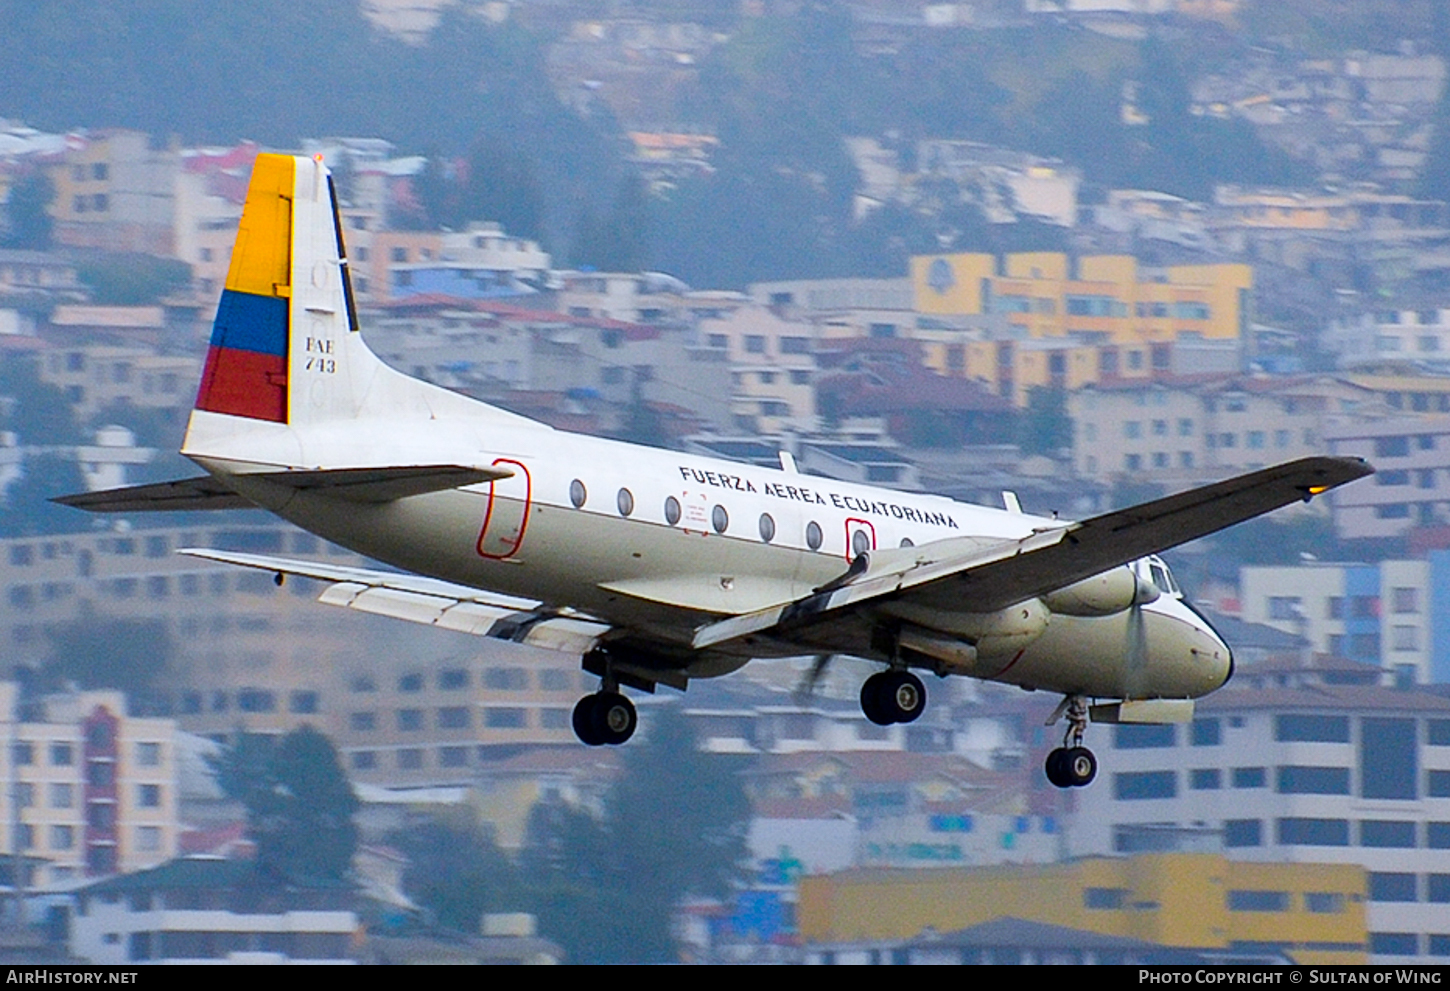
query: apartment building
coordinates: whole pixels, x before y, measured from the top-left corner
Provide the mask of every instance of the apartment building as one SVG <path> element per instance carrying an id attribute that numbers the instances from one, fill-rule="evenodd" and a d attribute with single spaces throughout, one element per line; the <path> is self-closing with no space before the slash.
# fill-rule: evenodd
<path id="1" fill-rule="evenodd" d="M 1405 962 L 1450 956 L 1450 700 L 1421 691 L 1336 682 L 1325 672 L 1272 670 L 1259 677 L 1246 666 L 1226 688 L 1198 702 L 1197 719 L 1185 725 L 1096 727 L 1089 735 L 1104 768 L 1094 786 L 1082 790 L 1069 833 L 1074 854 L 1093 855 L 1171 848 L 1184 836 L 1216 835 L 1230 864 L 1293 865 L 1309 863 L 1354 865 L 1366 871 L 1365 895 L 1343 888 L 1337 897 L 1305 895 L 1304 908 L 1311 916 L 1360 911 L 1361 896 L 1371 962 Z M 1298 895 L 1260 904 L 1261 918 L 1276 919 L 1299 906 Z"/>
<path id="2" fill-rule="evenodd" d="M 813 432 L 817 425 L 814 382 L 816 368 L 815 349 L 815 328 L 811 323 L 785 318 L 777 310 L 756 305 L 739 307 L 722 316 L 699 320 L 697 340 L 708 349 L 725 352 L 730 368 L 730 421 L 735 429 L 749 433 Z"/>
<path id="3" fill-rule="evenodd" d="M 281 880 L 260 874 L 255 861 L 208 858 L 170 859 L 149 869 L 99 881 L 76 890 L 67 946 L 73 956 L 87 963 L 113 966 L 130 963 L 167 964 L 354 964 L 353 954 L 360 937 L 360 921 L 353 908 L 354 894 L 346 884 Z"/>
<path id="4" fill-rule="evenodd" d="M 1339 367 L 1346 368 L 1411 362 L 1442 374 L 1450 367 L 1450 307 L 1441 299 L 1426 299 L 1417 306 L 1380 307 L 1330 321 L 1321 337 L 1321 345 L 1336 356 Z M 1442 407 L 1438 401 L 1445 393 L 1441 389 L 1432 408 L 1424 411 L 1450 412 L 1450 402 Z"/>
<path id="5" fill-rule="evenodd" d="M 1450 613 L 1441 607 L 1446 594 L 1437 591 L 1450 583 L 1450 553 L 1436 551 L 1419 560 L 1388 560 L 1375 563 L 1306 562 L 1296 566 L 1248 566 L 1240 570 L 1240 601 L 1243 620 L 1262 624 L 1305 638 L 1313 651 L 1376 665 L 1401 684 L 1450 681 Z"/>
<path id="6" fill-rule="evenodd" d="M 90 132 L 68 148 L 50 172 L 56 193 L 50 208 L 57 243 L 69 247 L 138 252 L 165 257 L 174 255 L 175 178 L 179 162 L 176 151 L 155 145 L 151 136 L 137 131 L 110 129 Z"/>
<path id="7" fill-rule="evenodd" d="M 1068 412 L 1074 423 L 1074 466 L 1080 476 L 1103 481 L 1124 477 L 1180 485 L 1258 468 L 1308 455 L 1327 453 L 1327 431 L 1352 416 L 1380 410 L 1381 402 L 1371 389 L 1329 375 L 1288 378 L 1217 376 L 1177 381 L 1100 383 L 1082 388 L 1068 396 Z"/>
<path id="8" fill-rule="evenodd" d="M 1006 314 L 1010 325 L 1025 330 L 1031 338 L 1072 338 L 1091 343 L 1134 344 L 1172 341 L 1191 334 L 1206 340 L 1240 340 L 1245 336 L 1253 278 L 1250 265 L 1220 264 L 1142 268 L 1134 257 L 1112 255 L 1071 257 L 1060 252 L 1006 254 L 1000 262 L 995 255 L 971 253 L 913 256 L 909 268 L 919 313 L 949 315 Z"/>
<path id="9" fill-rule="evenodd" d="M 178 776 L 174 720 L 130 716 L 123 694 L 113 691 L 75 691 L 26 700 L 16 682 L 0 682 L 0 733 L 5 734 L 7 758 L 0 766 L 0 854 L 13 857 L 18 847 L 27 859 L 29 883 L 53 884 L 87 876 L 105 875 L 148 868 L 175 856 L 178 848 Z"/>
<path id="10" fill-rule="evenodd" d="M 509 746 L 575 743 L 569 716 L 577 699 L 598 685 L 581 673 L 578 658 L 326 606 L 314 601 L 326 585 L 296 578 L 279 587 L 266 572 L 220 566 L 174 553 L 180 547 L 205 547 L 326 559 L 333 563 L 365 566 L 363 559 L 282 524 L 250 525 L 229 514 L 208 525 L 94 532 L 0 541 L 0 583 L 7 608 L 0 610 L 0 639 L 13 665 L 40 668 L 54 652 L 54 634 L 122 619 L 156 640 L 156 650 L 170 658 L 167 678 L 143 702 L 173 718 L 183 730 L 223 740 L 240 731 L 281 734 L 309 723 L 331 736 L 354 780 L 388 786 L 464 783 Z"/>
<path id="11" fill-rule="evenodd" d="M 153 348 L 96 344 L 79 344 L 48 349 L 44 353 L 38 370 L 41 381 L 61 388 L 79 421 L 86 422 L 108 407 L 122 405 L 143 409 L 177 409 L 179 424 L 181 411 L 189 410 L 202 370 L 202 354 L 158 354 Z"/>
<path id="12" fill-rule="evenodd" d="M 806 946 L 914 938 L 928 930 L 940 935 L 998 920 L 1018 920 L 1149 942 L 1160 947 L 1191 947 L 1234 955 L 1287 953 L 1300 964 L 1365 963 L 1365 871 L 1351 864 L 1247 862 L 1212 853 L 1144 853 L 1130 857 L 1090 857 L 1054 864 L 918 869 L 859 869 L 806 877 L 800 881 L 799 933 Z M 1098 951 L 1123 948 L 1099 944 Z"/>
<path id="13" fill-rule="evenodd" d="M 1402 536 L 1415 527 L 1450 522 L 1450 414 L 1346 419 L 1324 429 L 1328 454 L 1364 457 L 1377 467 L 1374 477 L 1336 491 L 1331 498 L 1337 532 L 1345 538 L 1381 538 Z"/>

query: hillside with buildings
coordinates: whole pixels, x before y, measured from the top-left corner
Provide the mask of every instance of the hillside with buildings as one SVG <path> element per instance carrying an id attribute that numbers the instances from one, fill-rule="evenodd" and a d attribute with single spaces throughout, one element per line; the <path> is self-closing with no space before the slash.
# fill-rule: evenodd
<path id="1" fill-rule="evenodd" d="M 148 35 L 155 11 L 49 0 L 0 3 L 0 259 L 0 714 L 11 760 L 0 762 L 0 955 L 7 959 L 476 961 L 681 959 L 721 962 L 1443 962 L 1450 957 L 1450 157 L 1450 13 L 1430 0 L 855 0 L 851 3 L 535 0 L 342 0 L 211 7 L 186 35 Z M 727 829 L 705 838 L 737 861 L 661 893 L 620 868 L 665 838 L 622 816 L 651 757 L 579 746 L 570 710 L 597 682 L 571 657 L 319 605 L 320 584 L 228 569 L 174 551 L 202 547 L 366 565 L 360 557 L 252 511 L 95 519 L 48 502 L 53 495 L 190 474 L 175 451 L 192 405 L 254 158 L 262 149 L 322 156 L 334 171 L 363 335 L 392 367 L 561 428 L 771 466 L 787 451 L 803 473 L 978 501 L 1072 519 L 1310 454 L 1365 456 L 1378 473 L 1331 496 L 1169 554 L 1177 576 L 1234 647 L 1238 674 L 1185 725 L 1093 727 L 1104 770 L 1090 790 L 1058 792 L 1042 776 L 1054 698 L 960 678 L 933 683 L 929 713 L 908 727 L 865 723 L 855 699 L 870 665 L 843 657 L 815 684 L 808 660 L 759 664 L 678 697 L 642 698 L 642 748 L 669 743 Z M 320 731 L 358 802 L 352 868 L 334 877 L 268 874 L 237 773 L 262 775 L 252 756 L 308 726 Z M 609 879 L 655 928 L 630 929 L 580 877 Z M 650 724 L 675 712 L 688 731 L 652 742 Z M 647 794 L 660 823 L 685 813 Z M 880 899 L 911 907 L 883 920 Z"/>

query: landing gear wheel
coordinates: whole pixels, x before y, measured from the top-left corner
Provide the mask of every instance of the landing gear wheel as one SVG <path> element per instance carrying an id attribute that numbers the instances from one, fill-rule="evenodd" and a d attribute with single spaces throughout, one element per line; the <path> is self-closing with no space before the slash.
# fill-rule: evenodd
<path id="1" fill-rule="evenodd" d="M 862 685 L 860 696 L 860 702 L 863 713 L 871 723 L 881 726 L 887 726 L 895 721 L 884 705 L 883 679 L 886 673 L 882 672 L 868 677 Z"/>
<path id="2" fill-rule="evenodd" d="M 627 741 L 633 734 L 637 726 L 637 714 L 635 708 L 628 698 L 616 692 L 602 692 L 593 696 L 593 718 L 594 730 L 601 742 L 608 745 L 620 745 Z"/>
<path id="3" fill-rule="evenodd" d="M 1084 787 L 1093 781 L 1097 772 L 1097 761 L 1091 750 L 1080 746 L 1067 749 L 1061 763 L 1064 772 L 1069 784 L 1074 787 Z"/>
<path id="4" fill-rule="evenodd" d="M 1051 751 L 1047 756 L 1045 764 L 1046 777 L 1052 785 L 1058 788 L 1067 788 L 1072 786 L 1065 767 L 1065 758 L 1068 752 L 1066 748 L 1059 747 Z"/>
<path id="5" fill-rule="evenodd" d="M 594 715 L 597 695 L 586 695 L 577 702 L 572 714 L 572 725 L 578 739 L 583 743 L 591 747 L 603 745 L 606 741 L 596 730 L 596 721 Z"/>
<path id="6" fill-rule="evenodd" d="M 926 695 L 924 686 L 918 677 L 908 671 L 886 671 L 879 693 L 884 708 L 896 723 L 909 723 L 915 721 L 923 713 L 926 702 Z"/>
<path id="7" fill-rule="evenodd" d="M 895 723 L 909 723 L 917 719 L 924 710 L 926 699 L 925 689 L 919 678 L 907 671 L 884 671 L 871 676 L 863 684 L 861 692 L 861 704 L 863 712 L 871 722 L 883 726 Z"/>

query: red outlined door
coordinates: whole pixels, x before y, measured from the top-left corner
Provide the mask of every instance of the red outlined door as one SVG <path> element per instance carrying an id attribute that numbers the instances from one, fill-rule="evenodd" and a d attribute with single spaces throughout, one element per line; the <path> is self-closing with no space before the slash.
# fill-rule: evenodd
<path id="1" fill-rule="evenodd" d="M 476 547 L 477 553 L 482 557 L 490 559 L 507 559 L 517 554 L 525 537 L 532 498 L 532 481 L 528 468 L 518 460 L 499 458 L 492 462 L 493 467 L 504 467 L 514 472 L 511 477 L 491 482 L 483 521 Z"/>
<path id="2" fill-rule="evenodd" d="M 876 548 L 876 534 L 873 523 L 859 518 L 846 518 L 845 523 L 846 539 L 845 543 L 846 551 L 845 555 L 847 562 L 851 561 L 860 554 Z"/>

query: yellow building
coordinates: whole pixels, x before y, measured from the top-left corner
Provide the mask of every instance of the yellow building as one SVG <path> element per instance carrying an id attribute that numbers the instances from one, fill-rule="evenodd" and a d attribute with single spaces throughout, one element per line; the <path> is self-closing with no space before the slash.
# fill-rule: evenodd
<path id="1" fill-rule="evenodd" d="M 1005 314 L 1010 326 L 1026 331 L 1031 338 L 1074 338 L 1083 342 L 1124 344 L 1174 340 L 1185 333 L 1215 341 L 1241 338 L 1247 315 L 1246 295 L 1253 283 L 1251 266 L 1240 264 L 1188 265 L 1141 271 L 1132 256 L 1082 256 L 1074 265 L 1065 253 L 1042 252 L 1005 255 L 1000 270 L 996 255 L 973 253 L 915 256 L 910 260 L 916 310 L 923 314 L 958 315 Z"/>
<path id="2" fill-rule="evenodd" d="M 1303 963 L 1358 964 L 1366 963 L 1365 873 L 1361 865 L 1236 862 L 1215 854 L 1165 853 L 1122 858 L 1093 858 L 1060 864 L 924 870 L 856 870 L 802 879 L 797 913 L 800 935 L 808 944 L 913 938 L 928 927 L 946 933 L 1006 916 L 1177 947 L 1210 948 L 1271 944 Z"/>
<path id="3" fill-rule="evenodd" d="M 1216 351 L 1212 371 L 1237 368 L 1236 351 L 1248 320 L 1248 294 L 1254 283 L 1249 265 L 1215 264 L 1141 270 L 1133 257 L 1116 255 L 1071 257 L 1060 252 L 1035 252 L 1003 256 L 975 253 L 916 256 L 910 262 L 916 312 L 929 324 L 932 317 L 991 317 L 1005 322 L 1004 332 L 973 335 L 971 340 L 947 340 L 952 335 L 912 334 L 924 338 L 925 364 L 942 374 L 978 379 L 1021 406 L 1035 386 L 1071 389 L 1105 380 L 1155 378 L 1176 370 L 1171 350 L 1184 343 Z"/>

